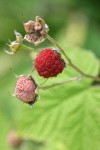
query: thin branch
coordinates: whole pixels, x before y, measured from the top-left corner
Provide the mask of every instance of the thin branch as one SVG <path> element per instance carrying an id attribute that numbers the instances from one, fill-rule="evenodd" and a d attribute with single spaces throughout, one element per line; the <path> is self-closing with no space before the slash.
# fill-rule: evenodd
<path id="1" fill-rule="evenodd" d="M 57 43 L 52 37 L 47 34 L 48 41 L 49 39 L 54 45 L 58 47 L 62 54 L 64 55 L 70 65 L 71 61 L 69 57 L 68 57 L 64 51 Z"/>
<path id="2" fill-rule="evenodd" d="M 50 84 L 52 85 L 44 86 L 40 86 L 39 89 L 45 90 L 51 88 L 61 85 L 69 83 L 76 80 L 78 81 L 82 80 L 80 79 L 84 77 L 82 76 L 77 76 L 79 77 L 75 77 L 69 80 L 61 82 Z"/>
<path id="3" fill-rule="evenodd" d="M 100 81 L 100 77 L 93 76 L 85 73 L 78 68 L 77 66 L 72 63 L 69 65 L 75 70 L 85 77 L 90 78 L 94 80 Z"/>

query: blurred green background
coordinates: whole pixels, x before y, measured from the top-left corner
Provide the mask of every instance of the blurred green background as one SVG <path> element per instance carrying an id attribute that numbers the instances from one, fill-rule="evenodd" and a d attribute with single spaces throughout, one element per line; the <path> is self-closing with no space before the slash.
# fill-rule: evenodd
<path id="1" fill-rule="evenodd" d="M 89 0 L 87 1 L 81 0 L 83 1 L 77 0 L 55 0 L 54 2 L 47 0 L 37 1 L 39 0 L 22 1 L 18 0 L 14 1 L 8 0 L 10 1 L 5 0 L 1 0 L 0 3 L 0 20 L 1 18 L 0 24 L 0 28 L 1 30 L 0 35 L 0 39 L 1 45 L 8 41 L 8 39 L 13 39 L 13 33 L 14 29 L 18 30 L 19 32 L 24 33 L 23 27 L 22 23 L 27 21 L 30 19 L 34 19 L 35 16 L 42 16 L 50 26 L 50 32 L 53 36 L 53 37 L 57 36 L 61 29 L 62 31 L 62 36 L 66 33 L 62 30 L 68 30 L 73 23 L 73 28 L 69 29 L 74 31 L 70 33 L 74 34 L 77 39 L 78 37 L 77 33 L 79 29 L 81 33 L 81 34 L 85 34 L 84 40 L 82 44 L 82 46 L 86 48 L 86 49 L 90 49 L 94 51 L 99 58 L 100 54 L 99 50 L 100 46 L 99 42 L 100 34 L 100 27 L 99 29 L 100 23 L 100 13 L 98 1 Z M 74 25 L 78 24 L 77 25 L 79 26 L 75 28 L 77 30 L 74 30 Z M 67 32 L 69 33 L 70 32 L 66 31 Z"/>
<path id="2" fill-rule="evenodd" d="M 23 26 L 23 22 L 27 22 L 29 20 L 34 20 L 35 16 L 40 16 L 45 19 L 46 23 L 48 24 L 50 29 L 49 34 L 53 37 L 58 41 L 60 45 L 75 46 L 87 49 L 87 51 L 92 51 L 99 60 L 100 56 L 100 15 L 99 2 L 96 0 L 95 1 L 91 0 L 56 0 L 52 1 L 48 0 L 28 0 L 30 1 L 24 0 L 25 1 L 19 0 L 1 0 L 0 3 L 0 137 L 0 149 L 4 149 L 7 150 L 11 149 L 7 144 L 6 140 L 9 130 L 13 128 L 18 128 L 17 122 L 22 111 L 23 104 L 21 103 L 11 96 L 12 95 L 15 82 L 15 78 L 10 70 L 10 66 L 18 74 L 28 74 L 31 72 L 33 63 L 30 53 L 23 50 L 19 52 L 14 56 L 8 55 L 4 52 L 5 47 L 6 49 L 6 44 L 9 40 L 14 41 L 15 39 L 14 30 L 20 32 L 23 36 L 25 33 Z M 47 40 L 41 44 L 38 48 L 45 47 L 51 44 Z M 43 79 L 39 79 L 39 82 L 45 81 Z M 33 45 L 30 46 L 34 47 Z"/>

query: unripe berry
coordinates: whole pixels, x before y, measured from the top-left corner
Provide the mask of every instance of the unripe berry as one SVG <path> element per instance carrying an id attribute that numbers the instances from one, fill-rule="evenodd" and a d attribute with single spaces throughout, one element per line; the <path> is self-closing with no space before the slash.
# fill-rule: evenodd
<path id="1" fill-rule="evenodd" d="M 7 140 L 8 144 L 12 147 L 15 148 L 19 148 L 20 144 L 21 146 L 22 140 L 17 134 L 15 131 L 11 131 L 8 135 Z"/>
<path id="2" fill-rule="evenodd" d="M 65 66 L 65 62 L 64 61 L 61 57 L 61 56 L 58 52 L 51 48 L 46 48 L 48 49 L 43 49 L 38 55 L 35 61 L 34 65 L 39 75 L 45 78 L 54 77 L 55 77 L 60 73 L 62 72 Z"/>
<path id="3" fill-rule="evenodd" d="M 31 105 L 35 102 L 38 95 L 37 94 L 37 85 L 34 79 L 30 76 L 20 75 L 22 76 L 19 76 L 17 80 L 15 89 L 14 94 L 16 97 L 25 103 L 27 103 Z"/>

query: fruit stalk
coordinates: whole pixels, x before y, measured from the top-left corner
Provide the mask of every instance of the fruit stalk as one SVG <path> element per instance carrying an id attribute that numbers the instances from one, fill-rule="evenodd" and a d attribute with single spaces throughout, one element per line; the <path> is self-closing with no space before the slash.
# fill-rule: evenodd
<path id="1" fill-rule="evenodd" d="M 83 79 L 83 76 L 82 76 L 79 76 L 75 77 L 69 80 L 61 82 L 50 84 L 52 85 L 45 86 L 41 86 L 37 88 L 44 90 L 55 87 L 61 85 L 69 83 L 73 81 L 80 81 L 82 77 Z"/>
<path id="2" fill-rule="evenodd" d="M 22 49 L 30 50 L 28 51 L 33 51 L 34 49 L 34 48 L 27 46 L 23 44 L 21 46 Z"/>
<path id="3" fill-rule="evenodd" d="M 51 36 L 47 34 L 48 35 L 46 35 L 49 41 L 51 41 L 51 43 L 52 43 L 57 47 L 58 47 L 60 51 L 65 57 L 68 62 L 68 65 L 78 72 L 83 76 L 87 78 L 94 79 L 92 80 L 100 81 L 100 77 L 98 77 L 87 74 L 81 70 L 73 63 L 69 57 L 64 51 L 58 44 Z"/>

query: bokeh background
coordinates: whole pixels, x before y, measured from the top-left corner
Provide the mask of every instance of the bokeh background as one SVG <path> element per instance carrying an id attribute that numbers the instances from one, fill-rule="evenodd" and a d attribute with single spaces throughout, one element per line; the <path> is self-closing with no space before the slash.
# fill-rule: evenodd
<path id="1" fill-rule="evenodd" d="M 15 39 L 14 30 L 20 32 L 23 36 L 25 33 L 23 26 L 23 22 L 27 22 L 29 20 L 34 20 L 35 16 L 40 16 L 45 19 L 50 29 L 49 34 L 55 39 L 62 45 L 63 43 L 70 46 L 76 46 L 84 48 L 88 51 L 92 51 L 99 60 L 100 56 L 100 13 L 99 2 L 96 0 L 58 0 L 51 1 L 49 0 L 23 0 L 25 1 L 19 0 L 1 0 L 0 3 L 0 149 L 4 149 L 7 150 L 11 149 L 7 144 L 7 135 L 9 131 L 17 126 L 16 122 L 19 117 L 22 110 L 22 104 L 16 101 L 17 100 L 10 95 L 12 95 L 15 82 L 15 78 L 13 74 L 10 70 L 11 67 L 18 74 L 30 74 L 33 63 L 31 56 L 28 52 L 23 50 L 19 52 L 14 56 L 6 54 L 4 51 L 5 47 L 7 49 L 6 42 L 7 44 L 9 40 L 14 41 Z M 50 44 L 47 40 L 37 48 L 45 47 Z M 33 47 L 35 45 L 30 45 Z"/>

